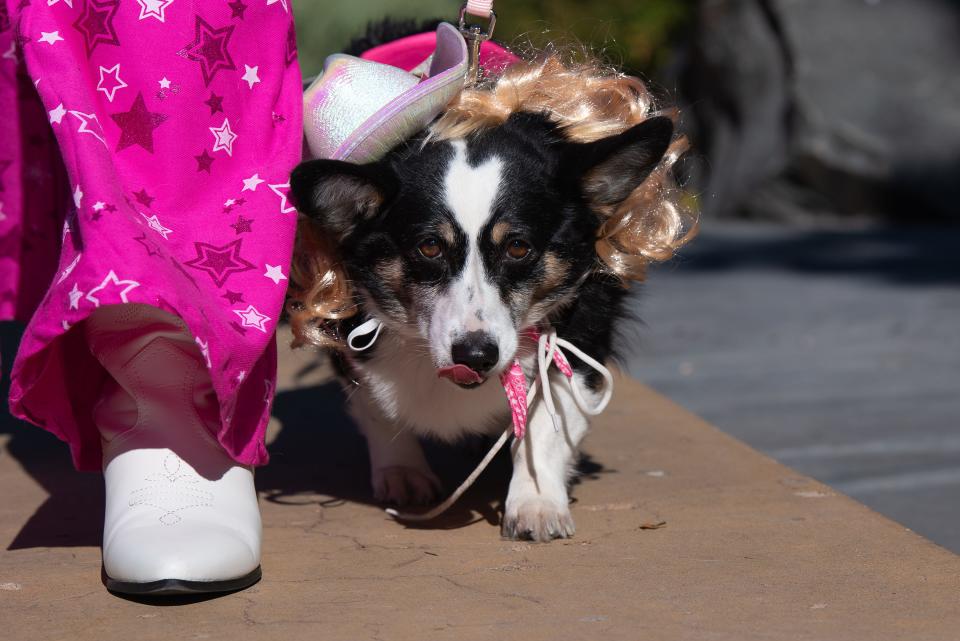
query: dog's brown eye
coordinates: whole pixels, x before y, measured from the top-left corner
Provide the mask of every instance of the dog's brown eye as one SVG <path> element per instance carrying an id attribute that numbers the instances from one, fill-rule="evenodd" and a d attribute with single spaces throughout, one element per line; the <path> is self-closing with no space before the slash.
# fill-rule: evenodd
<path id="1" fill-rule="evenodd" d="M 530 245 L 524 241 L 519 239 L 515 239 L 508 242 L 506 251 L 509 257 L 517 260 L 525 258 L 530 253 L 531 249 Z"/>
<path id="2" fill-rule="evenodd" d="M 422 241 L 418 247 L 419 252 L 425 257 L 431 259 L 439 257 L 442 253 L 442 248 L 440 242 L 435 238 L 430 237 Z"/>

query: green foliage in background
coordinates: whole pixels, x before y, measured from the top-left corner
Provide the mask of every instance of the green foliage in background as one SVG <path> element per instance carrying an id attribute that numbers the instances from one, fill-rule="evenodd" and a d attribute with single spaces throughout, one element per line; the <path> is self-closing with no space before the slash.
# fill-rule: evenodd
<path id="1" fill-rule="evenodd" d="M 669 62 L 670 45 L 692 21 L 696 2 L 692 0 L 598 0 L 591 2 L 571 0 L 505 0 L 495 4 L 498 15 L 498 35 L 508 43 L 518 37 L 540 46 L 547 41 L 576 42 L 586 44 L 626 70 L 651 74 Z"/>
<path id="2" fill-rule="evenodd" d="M 669 45 L 692 20 L 696 0 L 502 0 L 494 4 L 499 17 L 495 37 L 506 44 L 541 44 L 547 41 L 587 43 L 627 70 L 652 74 L 669 60 Z M 461 3 L 454 0 L 294 0 L 301 68 L 305 77 L 318 73 L 326 56 L 340 50 L 355 36 L 363 33 L 367 22 L 387 17 L 424 19 L 443 18 L 455 23 Z"/>
<path id="3" fill-rule="evenodd" d="M 448 21 L 455 21 L 460 5 L 454 0 L 418 0 L 414 2 L 399 0 L 294 0 L 293 4 L 301 69 L 305 78 L 321 72 L 324 58 L 341 50 L 352 38 L 363 34 L 367 23 L 388 17 L 427 19 L 449 16 Z"/>

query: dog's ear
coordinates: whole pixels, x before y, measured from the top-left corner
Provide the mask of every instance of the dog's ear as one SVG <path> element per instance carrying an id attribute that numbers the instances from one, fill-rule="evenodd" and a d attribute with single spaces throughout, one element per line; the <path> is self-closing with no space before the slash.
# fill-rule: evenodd
<path id="1" fill-rule="evenodd" d="M 564 151 L 563 163 L 568 176 L 580 181 L 584 193 L 591 202 L 598 205 L 617 205 L 627 198 L 633 190 L 643 182 L 660 161 L 670 144 L 673 134 L 673 123 L 668 117 L 658 116 L 646 120 L 620 134 L 588 143 L 569 143 Z"/>
<path id="2" fill-rule="evenodd" d="M 359 223 L 373 218 L 395 196 L 397 189 L 396 179 L 388 168 L 378 163 L 360 165 L 342 161 L 321 159 L 303 162 L 292 171 L 290 194 L 295 205 L 300 212 L 316 221 L 339 240 L 350 234 Z"/>

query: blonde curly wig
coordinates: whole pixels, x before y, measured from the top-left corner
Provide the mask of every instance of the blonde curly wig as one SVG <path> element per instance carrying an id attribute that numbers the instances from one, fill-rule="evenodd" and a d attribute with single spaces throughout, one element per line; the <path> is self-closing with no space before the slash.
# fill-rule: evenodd
<path id="1" fill-rule="evenodd" d="M 566 138 L 575 142 L 591 142 L 623 132 L 655 115 L 665 115 L 676 121 L 676 112 L 658 113 L 651 95 L 642 80 L 620 73 L 592 58 L 573 62 L 556 52 L 548 52 L 534 59 L 511 64 L 500 75 L 463 90 L 429 129 L 427 141 L 461 138 L 500 125 L 516 112 L 544 113 L 559 126 Z M 624 281 L 643 280 L 648 264 L 668 259 L 697 233 L 697 215 L 675 182 L 671 168 L 688 146 L 685 137 L 675 139 L 655 169 L 621 204 L 595 208 L 602 220 L 597 237 L 598 268 Z M 340 265 L 334 247 L 319 234 L 312 221 L 301 219 L 291 272 L 289 311 L 296 345 L 307 343 L 330 347 L 343 346 L 335 322 L 355 314 L 358 308 L 349 282 Z"/>

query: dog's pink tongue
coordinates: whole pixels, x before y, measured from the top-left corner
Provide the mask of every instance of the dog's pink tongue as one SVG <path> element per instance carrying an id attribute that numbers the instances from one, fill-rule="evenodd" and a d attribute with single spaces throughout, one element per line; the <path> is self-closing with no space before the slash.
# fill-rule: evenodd
<path id="1" fill-rule="evenodd" d="M 438 369 L 437 373 L 438 377 L 447 378 L 459 384 L 463 384 L 480 383 L 484 380 L 482 376 L 472 369 L 462 364 L 457 364 Z"/>

